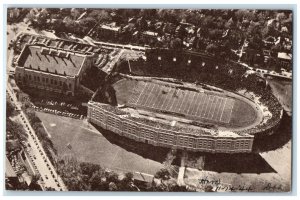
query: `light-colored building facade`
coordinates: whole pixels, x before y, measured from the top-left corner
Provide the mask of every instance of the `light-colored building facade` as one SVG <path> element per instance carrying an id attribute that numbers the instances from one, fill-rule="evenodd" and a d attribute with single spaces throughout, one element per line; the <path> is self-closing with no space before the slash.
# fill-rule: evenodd
<path id="1" fill-rule="evenodd" d="M 281 68 L 284 68 L 290 71 L 291 69 L 292 71 L 292 54 L 290 54 L 283 52 L 279 52 L 278 55 L 277 59 L 278 63 Z"/>
<path id="2" fill-rule="evenodd" d="M 136 141 L 154 145 L 155 146 L 161 146 L 169 148 L 182 149 L 186 150 L 216 153 L 251 153 L 254 137 L 253 135 L 248 135 L 231 137 L 216 135 L 196 135 L 155 127 L 135 121 L 127 116 L 121 114 L 117 114 L 106 109 L 106 105 L 96 102 L 89 101 L 88 106 L 88 111 L 87 118 L 89 122 L 102 128 L 113 132 L 119 135 L 132 139 Z"/>

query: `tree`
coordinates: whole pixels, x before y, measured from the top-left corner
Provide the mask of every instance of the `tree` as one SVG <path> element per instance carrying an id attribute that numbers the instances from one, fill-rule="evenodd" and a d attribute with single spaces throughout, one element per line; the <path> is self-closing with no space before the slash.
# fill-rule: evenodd
<path id="1" fill-rule="evenodd" d="M 206 48 L 206 51 L 210 53 L 215 54 L 217 52 L 218 48 L 219 47 L 215 44 L 208 44 Z"/>
<path id="2" fill-rule="evenodd" d="M 215 28 L 214 19 L 214 17 L 210 15 L 208 16 L 206 16 L 204 17 L 201 25 L 202 25 L 202 28 Z"/>
<path id="3" fill-rule="evenodd" d="M 170 175 L 169 171 L 166 169 L 160 169 L 155 175 L 154 177 L 159 179 L 166 180 L 170 179 L 171 178 Z"/>
<path id="4" fill-rule="evenodd" d="M 95 164 L 89 163 L 88 163 L 82 162 L 84 163 L 80 163 L 80 167 L 83 174 L 88 176 L 89 177 L 93 177 L 91 176 L 95 173 L 99 173 L 98 172 L 101 168 L 100 166 Z"/>
<path id="5" fill-rule="evenodd" d="M 48 11 L 45 9 L 43 9 L 43 10 L 39 12 L 36 16 L 36 24 L 35 28 L 40 29 L 44 28 L 45 26 L 46 28 L 48 16 Z"/>
<path id="6" fill-rule="evenodd" d="M 91 177 L 89 181 L 90 185 L 92 191 L 106 191 L 110 188 L 108 188 L 108 184 L 106 180 L 105 176 L 102 170 L 98 170 L 98 171 L 94 173 L 92 177 Z"/>
<path id="7" fill-rule="evenodd" d="M 255 17 L 256 17 L 254 12 L 249 10 L 239 10 L 235 12 L 235 15 L 237 19 L 241 21 L 241 20 L 246 19 L 250 21 L 255 19 Z"/>
<path id="8" fill-rule="evenodd" d="M 118 189 L 117 185 L 113 182 L 110 182 L 108 186 L 109 186 L 109 191 L 117 191 Z"/>
<path id="9" fill-rule="evenodd" d="M 114 172 L 107 172 L 106 174 L 106 178 L 108 182 L 118 182 L 119 178 L 118 180 L 118 174 L 117 174 Z"/>
<path id="10" fill-rule="evenodd" d="M 133 174 L 130 172 L 129 172 L 125 174 L 125 176 L 120 182 L 119 186 L 120 190 L 125 191 L 130 191 L 134 190 L 133 183 Z"/>
<path id="11" fill-rule="evenodd" d="M 66 17 L 64 21 L 65 21 L 64 24 L 65 22 L 65 26 L 67 30 L 67 32 L 73 32 L 74 34 L 74 30 L 76 27 L 75 20 L 71 19 L 73 18 L 67 17 Z"/>
<path id="12" fill-rule="evenodd" d="M 225 23 L 224 27 L 225 25 L 225 28 L 229 29 L 234 28 L 234 24 L 235 26 L 233 19 L 231 18 Z"/>
<path id="13" fill-rule="evenodd" d="M 282 12 L 277 14 L 276 19 L 277 21 L 281 22 L 287 18 L 287 16 L 285 15 L 286 14 Z"/>
<path id="14" fill-rule="evenodd" d="M 66 27 L 65 28 L 65 24 L 64 24 L 62 19 L 56 19 L 55 22 L 52 23 L 52 29 L 57 33 L 64 32 Z"/>
<path id="15" fill-rule="evenodd" d="M 160 9 L 157 13 L 157 14 L 160 19 L 161 20 L 167 22 L 168 22 L 176 24 L 178 23 L 178 19 L 175 11 L 174 10 L 166 9 Z"/>
<path id="16" fill-rule="evenodd" d="M 38 191 L 42 191 L 42 189 L 39 184 L 38 182 L 40 178 L 40 175 L 33 175 L 31 181 L 30 185 L 29 186 L 30 190 Z"/>
<path id="17" fill-rule="evenodd" d="M 174 192 L 187 192 L 188 191 L 186 187 L 187 186 L 180 186 L 176 184 L 173 184 L 169 186 L 169 191 Z"/>
<path id="18" fill-rule="evenodd" d="M 81 19 L 79 23 L 80 24 L 76 26 L 76 30 L 77 34 L 83 35 L 87 34 L 89 30 L 93 28 L 96 24 L 97 21 L 94 18 L 90 17 L 86 17 L 88 18 Z"/>
<path id="19" fill-rule="evenodd" d="M 26 18 L 28 21 L 29 22 L 32 24 L 33 24 L 35 19 L 35 15 L 31 10 L 26 16 Z"/>
<path id="20" fill-rule="evenodd" d="M 74 8 L 72 8 L 71 11 L 71 15 L 73 19 L 73 20 L 77 20 L 77 19 L 80 15 L 80 13 L 78 9 Z"/>
<path id="21" fill-rule="evenodd" d="M 156 19 L 157 17 L 157 10 L 155 9 L 142 9 L 140 12 L 139 16 L 140 14 L 140 16 L 145 18 L 146 19 Z"/>
<path id="22" fill-rule="evenodd" d="M 182 49 L 182 40 L 180 38 L 177 38 L 173 39 L 170 43 L 170 48 L 173 49 L 178 50 Z"/>
<path id="23" fill-rule="evenodd" d="M 111 21 L 111 17 L 109 13 L 106 10 L 102 9 L 96 9 L 92 11 L 88 16 L 96 20 L 98 24 L 99 23 L 104 22 Z"/>
<path id="24" fill-rule="evenodd" d="M 7 118 L 11 116 L 14 116 L 16 113 L 15 108 L 12 103 L 8 100 L 6 102 L 6 116 Z"/>
<path id="25" fill-rule="evenodd" d="M 8 118 L 6 120 L 6 131 L 15 138 L 18 139 L 19 142 L 27 139 L 27 135 L 24 130 L 22 126 L 19 124 L 15 122 Z"/>

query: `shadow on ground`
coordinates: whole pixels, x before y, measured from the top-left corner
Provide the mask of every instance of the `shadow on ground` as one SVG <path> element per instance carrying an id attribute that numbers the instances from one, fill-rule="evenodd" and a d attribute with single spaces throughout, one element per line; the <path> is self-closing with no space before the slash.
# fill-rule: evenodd
<path id="1" fill-rule="evenodd" d="M 139 155 L 143 157 L 144 158 L 149 159 L 162 163 L 166 160 L 167 155 L 170 150 L 171 149 L 161 147 L 157 147 L 152 145 L 139 142 L 123 137 L 120 136 L 110 131 L 104 129 L 100 127 L 93 124 L 93 125 L 109 142 L 118 146 L 128 151 Z"/>
<path id="2" fill-rule="evenodd" d="M 188 152 L 188 158 L 186 164 L 187 167 L 198 168 L 207 171 L 213 171 L 221 173 L 221 172 L 236 173 L 254 173 L 258 174 L 263 173 L 272 173 L 276 172 L 259 154 L 253 153 L 224 154 L 198 153 Z M 204 163 L 201 163 L 201 157 L 204 158 Z M 200 164 L 199 162 L 200 159 Z"/>
<path id="3" fill-rule="evenodd" d="M 275 150 L 282 147 L 283 146 L 288 142 L 291 140 L 292 134 L 292 121 L 291 117 L 286 114 L 284 111 L 283 116 L 281 122 L 278 128 L 274 133 L 273 135 L 257 136 L 255 137 L 253 145 L 253 152 L 260 153 L 258 152 L 263 152 Z"/>

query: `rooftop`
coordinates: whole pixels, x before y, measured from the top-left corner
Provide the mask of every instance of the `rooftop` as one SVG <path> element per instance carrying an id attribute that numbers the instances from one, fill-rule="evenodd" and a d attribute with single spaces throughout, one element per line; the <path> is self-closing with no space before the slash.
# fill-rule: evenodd
<path id="1" fill-rule="evenodd" d="M 60 50 L 53 48 L 38 46 L 25 46 L 20 57 L 18 61 L 18 66 L 30 69 L 43 71 L 49 73 L 57 74 L 67 76 L 73 76 L 77 75 L 80 70 L 82 65 L 85 61 L 86 55 L 81 54 L 68 51 Z"/>
<path id="2" fill-rule="evenodd" d="M 10 162 L 6 156 L 6 164 L 5 162 L 6 166 L 5 171 L 5 176 L 8 177 L 17 177 L 17 176 L 10 163 Z"/>
<path id="3" fill-rule="evenodd" d="M 155 36 L 159 35 L 158 34 L 158 33 L 150 31 L 147 31 L 143 32 L 144 35 Z"/>
<path id="4" fill-rule="evenodd" d="M 278 58 L 282 59 L 291 60 L 292 59 L 292 55 L 284 52 L 279 52 L 278 54 Z"/>
<path id="5" fill-rule="evenodd" d="M 116 31 L 120 31 L 121 27 L 118 27 L 106 25 L 101 25 L 101 28 L 104 29 L 115 31 L 118 32 Z"/>

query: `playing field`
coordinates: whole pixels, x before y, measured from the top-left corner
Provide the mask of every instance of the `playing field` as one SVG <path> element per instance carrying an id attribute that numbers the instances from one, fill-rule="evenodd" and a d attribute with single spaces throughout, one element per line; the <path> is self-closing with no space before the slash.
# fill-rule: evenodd
<path id="1" fill-rule="evenodd" d="M 253 109 L 246 103 L 238 99 L 226 96 L 223 93 L 211 92 L 204 90 L 201 93 L 200 91 L 172 86 L 168 84 L 161 84 L 156 82 L 140 81 L 124 79 L 114 84 L 113 86 L 116 91 L 116 95 L 118 103 L 127 105 L 127 106 L 154 111 L 159 111 L 175 115 L 202 122 L 208 122 L 216 124 L 229 124 L 233 122 L 236 124 L 244 125 L 254 120 L 256 115 Z"/>
<path id="2" fill-rule="evenodd" d="M 138 82 L 133 90 L 132 94 L 128 102 L 129 103 L 137 106 L 149 108 L 181 114 L 188 116 L 201 118 L 225 123 L 229 122 L 234 104 L 234 100 L 227 98 L 214 95 L 211 95 L 194 91 L 185 90 L 181 89 L 177 89 L 173 87 L 161 85 L 155 83 L 147 82 Z"/>

